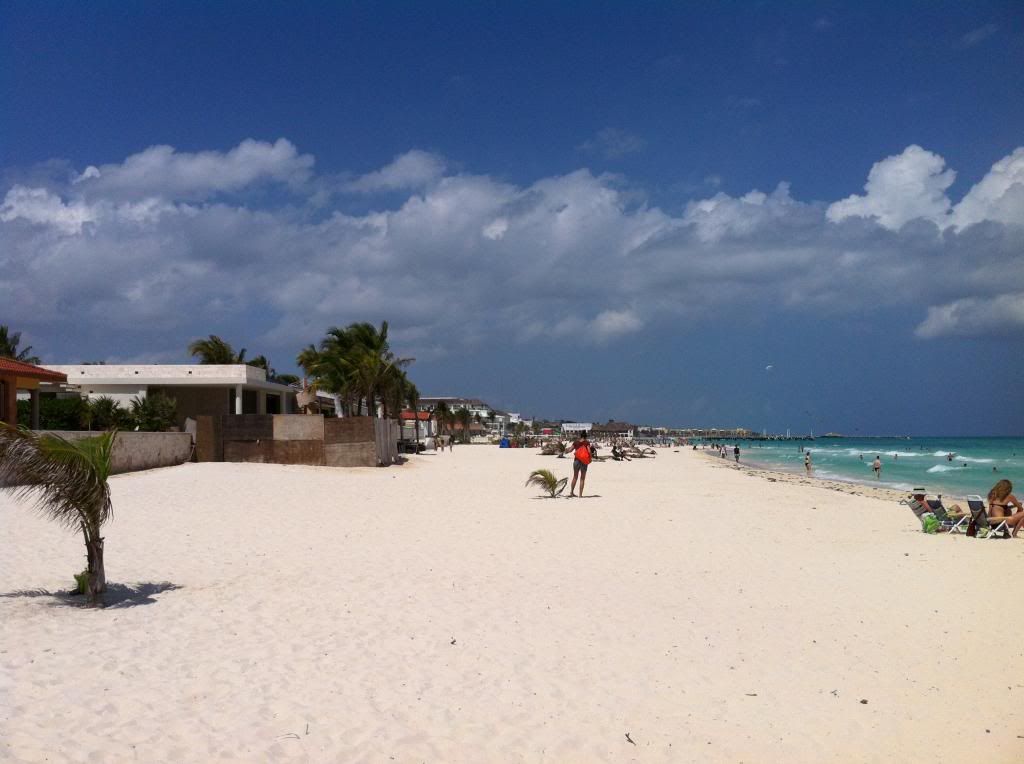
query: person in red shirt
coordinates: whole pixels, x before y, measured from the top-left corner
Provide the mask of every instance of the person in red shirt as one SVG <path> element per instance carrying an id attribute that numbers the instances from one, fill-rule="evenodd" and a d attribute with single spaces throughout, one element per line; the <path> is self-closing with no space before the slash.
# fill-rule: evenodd
<path id="1" fill-rule="evenodd" d="M 572 448 L 574 456 L 573 469 L 573 477 L 570 492 L 570 497 L 573 497 L 578 478 L 580 485 L 580 492 L 579 497 L 583 497 L 584 486 L 588 467 L 592 460 L 593 456 L 593 449 L 587 438 L 587 432 L 582 432 L 578 438 L 573 441 Z"/>

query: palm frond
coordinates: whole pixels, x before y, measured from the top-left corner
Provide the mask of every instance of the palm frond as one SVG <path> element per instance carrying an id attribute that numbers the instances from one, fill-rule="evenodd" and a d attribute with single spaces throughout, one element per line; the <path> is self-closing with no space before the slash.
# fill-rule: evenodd
<path id="1" fill-rule="evenodd" d="M 569 478 L 558 479 L 550 470 L 544 469 L 538 469 L 531 472 L 526 482 L 526 487 L 533 486 L 539 488 L 547 492 L 551 498 L 554 498 L 563 492 Z"/>
<path id="2" fill-rule="evenodd" d="M 97 530 L 111 515 L 111 503 L 108 483 L 112 449 L 116 431 L 110 431 L 97 436 L 72 442 L 53 434 L 39 435 L 29 430 L 0 423 L 0 482 L 18 498 L 31 501 L 40 513 L 65 527 Z"/>

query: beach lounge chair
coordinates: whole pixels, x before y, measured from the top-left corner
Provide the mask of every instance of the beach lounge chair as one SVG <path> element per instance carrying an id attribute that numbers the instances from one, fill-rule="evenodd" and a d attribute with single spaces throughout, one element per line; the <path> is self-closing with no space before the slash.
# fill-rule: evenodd
<path id="1" fill-rule="evenodd" d="M 986 533 L 985 538 L 998 538 L 997 534 L 1001 532 L 1003 538 L 1009 538 L 1009 531 L 1005 520 L 994 526 L 990 523 L 986 510 L 985 502 L 980 495 L 968 495 L 967 500 L 972 516 L 972 520 L 979 535 L 983 531 Z"/>
<path id="2" fill-rule="evenodd" d="M 943 529 L 950 533 L 959 532 L 966 532 L 967 526 L 971 516 L 968 514 L 958 518 L 950 516 L 943 504 L 941 498 L 933 500 L 926 500 L 926 505 L 939 521 Z"/>
<path id="3" fill-rule="evenodd" d="M 901 500 L 900 503 L 909 506 L 916 518 L 920 521 L 923 519 L 923 515 L 931 511 L 929 507 L 925 503 L 919 502 L 916 499 L 912 498 Z"/>

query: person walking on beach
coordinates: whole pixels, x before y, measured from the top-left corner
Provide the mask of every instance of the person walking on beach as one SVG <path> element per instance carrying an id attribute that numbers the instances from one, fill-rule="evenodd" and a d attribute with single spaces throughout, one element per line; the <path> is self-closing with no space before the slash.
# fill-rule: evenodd
<path id="1" fill-rule="evenodd" d="M 580 488 L 579 497 L 583 496 L 585 481 L 588 467 L 592 460 L 593 453 L 586 432 L 582 432 L 572 445 L 574 455 L 573 470 L 573 477 L 570 490 L 570 497 L 574 496 L 577 480 L 579 478 Z"/>
<path id="2" fill-rule="evenodd" d="M 880 460 L 880 456 L 876 454 L 876 458 L 873 463 L 872 468 L 875 474 L 876 479 L 880 479 L 880 476 L 882 468 L 882 464 Z"/>
<path id="3" fill-rule="evenodd" d="M 804 463 L 805 469 L 807 474 L 810 475 L 812 470 L 812 462 L 811 453 L 808 449 L 804 453 Z"/>
<path id="4" fill-rule="evenodd" d="M 739 462 L 740 454 L 740 449 L 738 445 L 739 444 L 735 445 L 733 451 L 734 451 L 734 455 L 735 461 L 737 464 Z"/>

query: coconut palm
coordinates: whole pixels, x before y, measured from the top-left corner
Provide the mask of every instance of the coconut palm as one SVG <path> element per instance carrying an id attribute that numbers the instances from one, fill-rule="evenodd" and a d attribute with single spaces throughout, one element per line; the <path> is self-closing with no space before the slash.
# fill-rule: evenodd
<path id="1" fill-rule="evenodd" d="M 331 330 L 322 342 L 320 349 L 310 343 L 298 356 L 297 363 L 311 380 L 310 388 L 330 394 L 334 398 L 336 415 L 340 417 L 346 414 L 351 415 L 352 401 L 354 394 L 354 385 L 345 350 L 339 343 L 347 343 L 343 330 L 335 329 Z"/>
<path id="2" fill-rule="evenodd" d="M 472 420 L 472 416 L 469 411 L 464 405 L 454 412 L 454 419 L 460 424 L 462 431 L 462 442 L 467 443 L 469 442 L 469 438 L 470 424 Z"/>
<path id="3" fill-rule="evenodd" d="M 451 416 L 451 412 L 449 407 L 446 402 L 441 401 L 434 407 L 434 416 L 438 423 L 438 429 L 440 434 L 444 434 Z"/>
<path id="4" fill-rule="evenodd" d="M 0 357 L 6 357 L 29 364 L 39 364 L 40 360 L 38 357 L 30 354 L 32 347 L 28 346 L 19 351 L 18 347 L 21 339 L 21 332 L 17 332 L 9 333 L 9 328 L 5 325 L 0 325 Z"/>
<path id="5" fill-rule="evenodd" d="M 52 434 L 42 434 L 0 423 L 0 485 L 14 492 L 16 497 L 31 500 L 43 515 L 68 528 L 81 530 L 87 549 L 86 592 L 90 603 L 97 604 L 106 588 L 104 562 L 104 538 L 100 535 L 103 524 L 110 518 L 112 510 L 108 480 L 111 468 L 111 456 L 116 430 L 73 442 Z"/>
<path id="6" fill-rule="evenodd" d="M 354 409 L 356 415 L 362 411 L 364 400 L 369 415 L 376 416 L 379 403 L 384 414 L 400 400 L 400 392 L 404 377 L 402 369 L 414 359 L 397 358 L 390 349 L 388 338 L 388 323 L 383 321 L 379 329 L 368 322 L 350 324 L 347 328 L 331 327 L 318 347 L 310 345 L 298 356 L 298 362 L 312 379 L 315 387 L 335 395 L 338 411 Z"/>
<path id="7" fill-rule="evenodd" d="M 188 349 L 189 354 L 200 359 L 200 364 L 208 365 L 217 364 L 240 364 L 245 363 L 244 359 L 246 352 L 244 348 L 236 354 L 231 345 L 216 335 L 210 335 L 207 339 L 196 340 L 189 344 Z"/>
<path id="8" fill-rule="evenodd" d="M 569 478 L 564 478 L 558 479 L 550 470 L 544 469 L 537 469 L 530 473 L 529 477 L 525 484 L 527 487 L 534 486 L 547 492 L 549 498 L 555 498 L 564 491 Z"/>
<path id="9" fill-rule="evenodd" d="M 416 385 L 407 379 L 404 391 L 405 403 L 413 413 L 416 448 L 418 454 L 420 437 L 419 430 L 419 421 L 418 410 L 420 394 Z"/>

